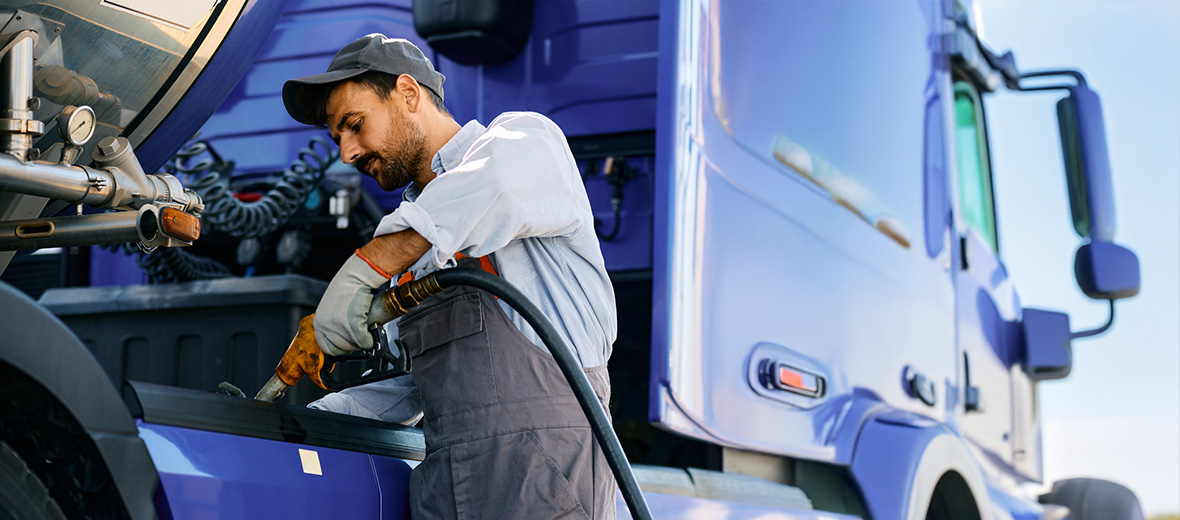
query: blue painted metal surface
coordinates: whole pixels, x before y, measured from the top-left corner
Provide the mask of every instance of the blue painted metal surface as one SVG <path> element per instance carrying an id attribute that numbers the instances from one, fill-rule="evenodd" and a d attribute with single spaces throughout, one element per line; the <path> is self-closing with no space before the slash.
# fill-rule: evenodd
<path id="1" fill-rule="evenodd" d="M 932 497 L 947 475 L 955 473 L 981 511 L 983 517 L 1004 518 L 1039 518 L 1040 506 L 1034 500 L 1019 497 L 1022 493 L 1011 479 L 996 479 L 976 454 L 977 450 L 944 424 L 909 412 L 891 411 L 877 414 L 863 426 L 856 448 L 857 456 L 850 468 L 860 485 L 870 514 L 874 518 L 924 518 Z M 947 497 L 957 503 L 968 499 L 952 493 Z"/>
<path id="2" fill-rule="evenodd" d="M 529 43 L 518 58 L 504 65 L 477 67 L 460 67 L 443 58 L 436 61 L 450 82 L 463 87 L 448 104 L 458 120 L 473 118 L 486 121 L 507 110 L 533 110 L 549 115 L 570 137 L 652 129 L 654 120 L 656 95 L 657 29 L 658 3 L 654 0 L 626 2 L 536 2 L 533 30 Z"/>
<path id="3" fill-rule="evenodd" d="M 372 457 L 373 469 L 381 497 L 380 518 L 385 519 L 408 518 L 409 504 L 409 488 L 410 472 L 420 462 L 374 455 Z"/>
<path id="4" fill-rule="evenodd" d="M 643 495 L 657 518 L 672 518 L 684 520 L 852 520 L 857 517 L 820 511 L 791 511 L 741 503 L 648 492 Z M 616 516 L 620 520 L 632 518 L 620 494 L 617 500 Z"/>
<path id="5" fill-rule="evenodd" d="M 1021 363 L 1023 370 L 1036 380 L 1058 379 L 1068 376 L 1072 368 L 1071 333 L 1069 315 L 1064 313 L 1039 309 L 1023 308 L 1022 313 L 1023 359 Z"/>
<path id="6" fill-rule="evenodd" d="M 974 230 L 963 226 L 965 252 L 967 269 L 958 271 L 957 279 L 958 303 L 958 316 L 957 320 L 960 349 L 965 360 L 964 379 L 980 391 L 980 409 L 964 413 L 960 423 L 963 434 L 1011 471 L 1014 435 L 1011 377 L 1021 369 L 1012 367 L 1018 361 L 1021 336 L 1018 323 L 1020 306 L 1013 286 L 995 255 Z"/>
<path id="7" fill-rule="evenodd" d="M 409 462 L 353 452 L 147 423 L 139 420 L 138 428 L 159 473 L 162 490 L 172 517 L 178 520 L 198 518 L 333 518 L 345 511 L 348 518 L 407 518 L 406 493 L 411 466 Z"/>
<path id="8" fill-rule="evenodd" d="M 1075 273 L 1079 288 L 1089 297 L 1097 299 L 1119 299 L 1137 295 L 1141 286 L 1139 261 L 1134 252 L 1115 243 L 1094 239 L 1079 247 L 1075 254 Z"/>
<path id="9" fill-rule="evenodd" d="M 942 130 L 926 122 L 934 83 L 948 71 L 938 68 L 940 15 L 930 2 L 857 5 L 826 3 L 664 2 L 661 14 L 674 29 L 666 32 L 660 53 L 672 60 L 659 91 L 670 94 L 659 116 L 656 189 L 655 299 L 653 337 L 651 419 L 675 431 L 729 446 L 847 464 L 852 452 L 837 449 L 841 422 L 849 419 L 839 409 L 863 387 L 890 406 L 945 421 L 947 399 L 955 379 L 953 296 L 947 229 L 925 233 L 925 213 L 940 194 L 925 195 L 926 177 L 946 171 L 945 164 L 931 164 L 947 155 L 927 153 L 928 133 Z M 813 361 L 830 377 L 830 402 L 808 409 L 765 398 L 752 389 L 746 373 L 756 345 L 770 342 Z M 909 366 L 937 383 L 938 407 L 929 407 L 908 395 L 901 376 Z M 938 247 L 926 248 L 927 235 L 939 239 Z M 879 85 L 870 78 L 890 77 Z"/>
<path id="10" fill-rule="evenodd" d="M 911 415 L 894 413 L 890 416 L 876 419 L 868 423 L 857 447 L 858 453 L 851 470 L 860 483 L 870 514 L 875 518 L 905 518 L 911 505 L 911 493 L 921 457 L 925 447 L 937 436 L 949 434 L 938 422 Z"/>

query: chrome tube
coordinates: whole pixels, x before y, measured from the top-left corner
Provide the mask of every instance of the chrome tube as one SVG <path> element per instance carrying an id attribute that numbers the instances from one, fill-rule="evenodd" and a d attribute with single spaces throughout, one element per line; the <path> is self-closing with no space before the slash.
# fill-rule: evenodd
<path id="1" fill-rule="evenodd" d="M 66 201 L 75 204 L 87 204 L 97 208 L 137 208 L 145 204 L 164 203 L 180 204 L 183 210 L 189 212 L 201 212 L 204 207 L 201 197 L 191 190 L 184 188 L 178 179 L 166 173 L 145 175 L 125 139 L 120 137 L 118 143 L 124 146 L 118 164 L 99 164 L 99 168 L 68 166 L 42 161 L 23 162 L 0 154 L 0 191 L 28 194 Z"/>
<path id="2" fill-rule="evenodd" d="M 41 123 L 33 118 L 34 114 L 31 105 L 33 97 L 33 59 L 35 42 L 34 35 L 21 33 L 14 37 L 18 39 L 0 61 L 0 92 L 4 93 L 0 100 L 3 104 L 0 110 L 0 150 L 21 160 L 25 160 L 33 142 L 34 135 L 40 135 Z"/>
<path id="3" fill-rule="evenodd" d="M 116 184 L 112 175 L 107 171 L 74 166 L 64 166 L 49 162 L 37 161 L 25 163 L 10 157 L 0 155 L 0 190 L 46 197 L 65 201 L 75 204 L 88 204 L 98 207 L 111 207 L 103 205 L 111 198 Z"/>
<path id="4" fill-rule="evenodd" d="M 88 215 L 34 219 L 0 222 L 0 251 L 136 242 L 145 244 L 154 242 L 161 235 L 157 207 L 145 204 L 139 211 L 125 211 Z"/>

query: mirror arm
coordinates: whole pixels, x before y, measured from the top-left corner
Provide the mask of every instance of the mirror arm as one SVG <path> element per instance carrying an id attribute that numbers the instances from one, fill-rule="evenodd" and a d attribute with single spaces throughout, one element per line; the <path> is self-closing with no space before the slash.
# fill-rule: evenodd
<path id="1" fill-rule="evenodd" d="M 1052 70 L 1036 71 L 1021 73 L 1015 82 L 1009 86 L 1015 90 L 1026 92 L 1035 91 L 1058 90 L 1067 90 L 1075 87 L 1086 86 L 1087 83 L 1083 74 L 1075 70 L 1061 69 L 1063 70 Z M 1045 77 L 1054 77 L 1057 76 L 1069 76 L 1076 80 L 1076 85 L 1049 85 L 1029 87 L 1021 87 L 1020 81 L 1028 78 Z"/>
<path id="2" fill-rule="evenodd" d="M 1071 340 L 1089 337 L 1101 334 L 1107 331 L 1112 326 L 1115 316 L 1115 301 L 1111 298 L 1109 301 L 1109 314 L 1108 319 L 1105 324 L 1100 327 L 1093 329 L 1080 331 L 1071 333 L 1070 338 Z"/>

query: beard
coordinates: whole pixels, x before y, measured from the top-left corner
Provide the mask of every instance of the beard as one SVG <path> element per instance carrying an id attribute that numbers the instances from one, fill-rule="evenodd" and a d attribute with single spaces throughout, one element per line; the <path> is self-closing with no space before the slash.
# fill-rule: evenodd
<path id="1" fill-rule="evenodd" d="M 423 173 L 429 169 L 426 135 L 419 126 L 403 115 L 393 125 L 394 130 L 384 139 L 380 150 L 362 155 L 355 163 L 358 171 L 374 178 L 383 190 L 390 191 L 405 186 L 414 181 Z"/>

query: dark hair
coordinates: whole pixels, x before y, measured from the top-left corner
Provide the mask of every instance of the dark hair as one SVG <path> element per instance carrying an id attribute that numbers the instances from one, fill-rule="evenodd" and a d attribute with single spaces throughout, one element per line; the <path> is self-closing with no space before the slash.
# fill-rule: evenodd
<path id="1" fill-rule="evenodd" d="M 375 93 L 382 98 L 388 97 L 395 89 L 398 76 L 374 71 L 370 71 L 344 81 L 351 81 Z M 326 105 L 328 96 L 332 87 L 340 83 L 335 83 L 316 89 L 301 89 L 298 94 L 297 103 L 312 105 L 316 106 L 316 126 L 325 127 L 327 123 Z M 424 90 L 429 93 L 431 102 L 441 114 L 453 118 L 445 106 L 441 97 L 430 88 L 419 83 Z"/>

